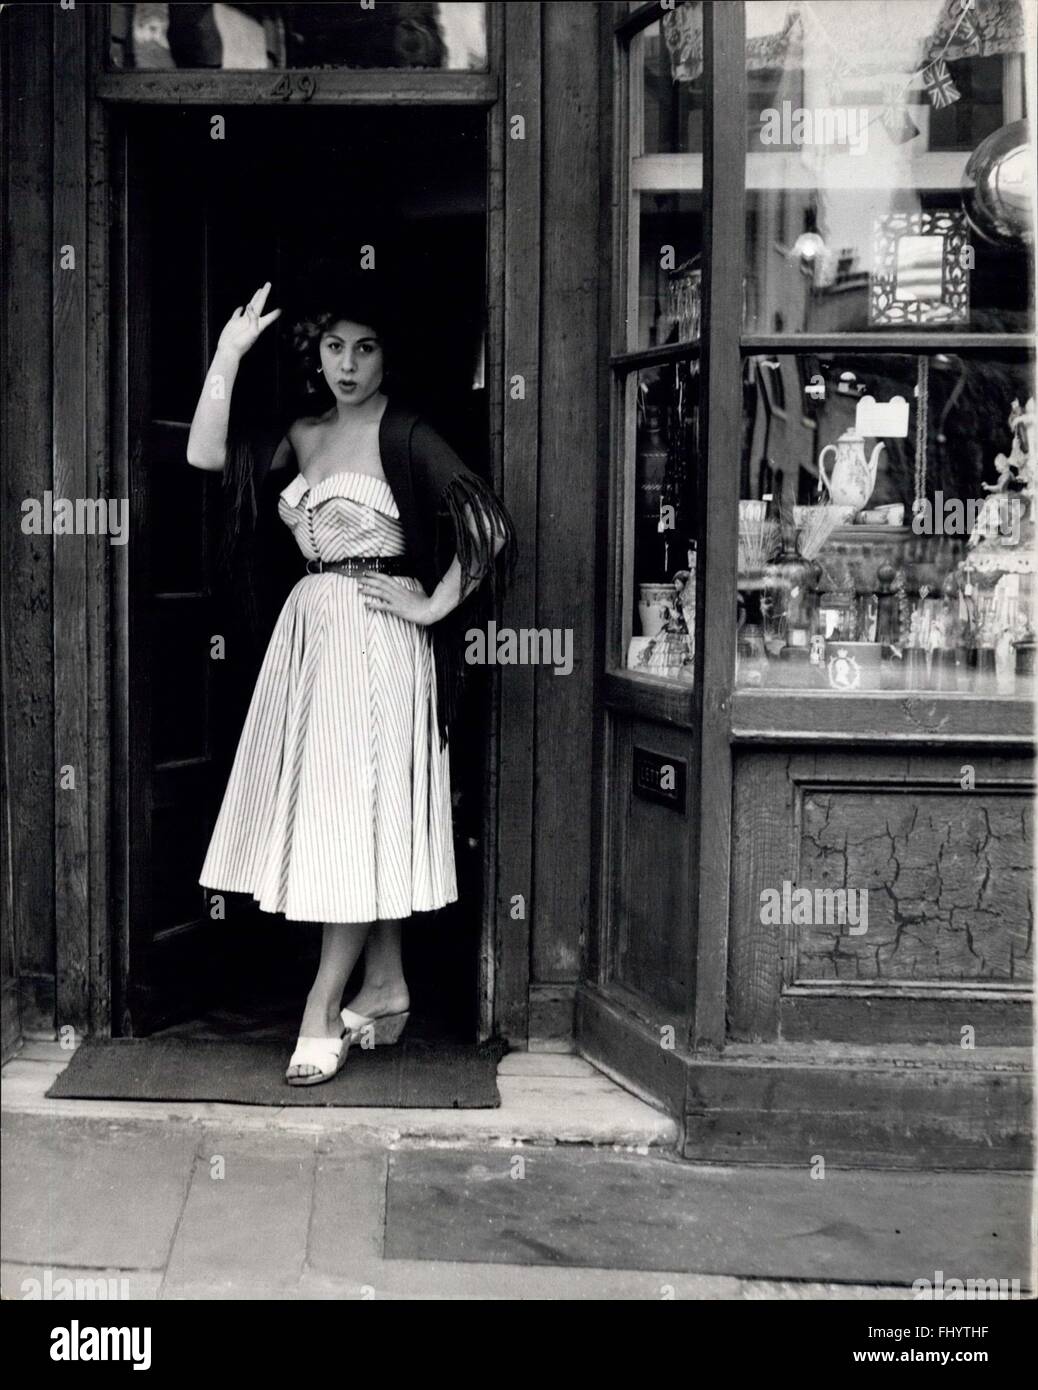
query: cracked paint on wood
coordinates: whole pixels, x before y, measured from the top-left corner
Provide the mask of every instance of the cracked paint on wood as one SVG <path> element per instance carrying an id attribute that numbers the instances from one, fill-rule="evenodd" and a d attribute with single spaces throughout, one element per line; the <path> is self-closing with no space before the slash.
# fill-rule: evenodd
<path id="1" fill-rule="evenodd" d="M 850 935 L 845 925 L 795 926 L 797 981 L 979 981 L 1026 983 L 1032 979 L 1033 918 L 1031 901 L 1033 814 L 1029 799 L 1005 795 L 980 797 L 973 793 L 849 791 L 805 791 L 802 806 L 798 886 L 868 890 L 867 931 L 861 936 Z"/>

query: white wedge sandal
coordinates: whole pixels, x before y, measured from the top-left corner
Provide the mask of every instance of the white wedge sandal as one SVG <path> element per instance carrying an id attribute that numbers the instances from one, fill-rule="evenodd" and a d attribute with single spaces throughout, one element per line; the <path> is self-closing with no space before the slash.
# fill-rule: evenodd
<path id="1" fill-rule="evenodd" d="M 338 1038 L 298 1037 L 297 1044 L 286 1070 L 285 1079 L 289 1085 L 306 1086 L 323 1083 L 333 1078 L 344 1064 L 352 1041 L 352 1034 L 348 1031 Z M 313 1066 L 319 1068 L 316 1074 L 291 1076 L 287 1074 L 295 1066 Z"/>
<path id="2" fill-rule="evenodd" d="M 369 1045 L 378 1046 L 392 1045 L 398 1041 L 409 1018 L 409 1010 L 391 1014 L 373 1017 L 366 1017 L 347 1008 L 342 1008 L 340 1015 L 351 1043 L 364 1046 L 366 1040 L 365 1029 L 373 1030 L 366 1036 L 371 1039 Z"/>

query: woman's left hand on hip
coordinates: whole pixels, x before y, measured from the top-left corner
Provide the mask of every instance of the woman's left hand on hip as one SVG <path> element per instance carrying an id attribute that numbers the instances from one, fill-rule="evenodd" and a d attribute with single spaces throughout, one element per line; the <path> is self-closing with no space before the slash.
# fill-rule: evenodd
<path id="1" fill-rule="evenodd" d="M 393 578 L 374 572 L 369 572 L 357 581 L 367 608 L 392 614 L 420 625 L 428 625 L 431 620 L 429 612 L 430 600 L 425 593 L 407 588 L 395 582 Z"/>

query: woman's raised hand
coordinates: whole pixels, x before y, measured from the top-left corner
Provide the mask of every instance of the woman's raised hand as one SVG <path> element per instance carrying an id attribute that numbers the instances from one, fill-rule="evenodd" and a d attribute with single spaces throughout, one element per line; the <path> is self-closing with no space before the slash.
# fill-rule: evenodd
<path id="1" fill-rule="evenodd" d="M 217 350 L 230 351 L 240 358 L 252 347 L 263 330 L 281 314 L 280 308 L 263 315 L 263 311 L 272 283 L 267 281 L 254 294 L 247 304 L 236 309 L 222 330 L 218 341 Z"/>

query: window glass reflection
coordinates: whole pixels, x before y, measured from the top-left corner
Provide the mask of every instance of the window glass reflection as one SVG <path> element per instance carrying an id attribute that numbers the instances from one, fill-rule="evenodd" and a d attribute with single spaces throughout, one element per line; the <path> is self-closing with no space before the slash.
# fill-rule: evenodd
<path id="1" fill-rule="evenodd" d="M 703 80 L 701 61 L 693 74 L 690 68 L 702 48 L 701 13 L 697 5 L 686 5 L 667 13 L 632 39 L 630 55 L 630 227 L 631 264 L 627 346 L 634 349 L 698 339 L 701 295 Z"/>
<path id="2" fill-rule="evenodd" d="M 1025 332 L 1030 327 L 1033 151 L 1027 143 L 1024 54 L 1034 49 L 1035 7 L 1016 0 L 864 0 L 850 5 L 841 0 L 765 0 L 747 4 L 747 247 L 745 327 L 759 332 L 867 330 L 906 326 Z"/>
<path id="3" fill-rule="evenodd" d="M 486 70 L 485 4 L 479 3 L 379 3 L 367 9 L 355 4 L 222 4 L 148 3 L 111 5 L 111 64 L 115 68 L 157 70 L 217 68 L 239 70 L 294 68 L 414 68 Z"/>

